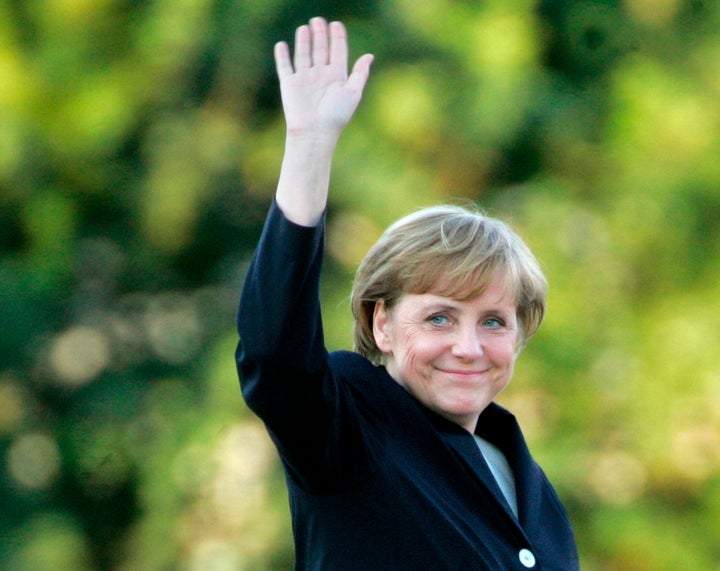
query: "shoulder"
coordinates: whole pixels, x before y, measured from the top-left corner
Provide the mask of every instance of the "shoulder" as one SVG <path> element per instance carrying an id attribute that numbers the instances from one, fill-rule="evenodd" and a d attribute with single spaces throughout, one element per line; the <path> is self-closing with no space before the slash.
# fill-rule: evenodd
<path id="1" fill-rule="evenodd" d="M 402 423 L 404 419 L 410 419 L 414 425 L 424 417 L 421 411 L 423 407 L 397 382 L 391 377 L 384 367 L 375 365 L 366 358 L 358 353 L 350 351 L 337 351 L 330 353 L 329 360 L 330 368 L 336 381 L 348 391 L 359 408 L 379 417 L 392 424 Z"/>
<path id="2" fill-rule="evenodd" d="M 393 405 L 400 399 L 407 398 L 407 393 L 387 372 L 384 367 L 376 366 L 365 357 L 354 351 L 341 350 L 330 353 L 329 358 L 329 364 L 333 377 L 348 390 L 355 395 L 355 399 L 367 403 L 374 403 L 382 408 Z"/>
<path id="3" fill-rule="evenodd" d="M 383 367 L 379 367 L 370 362 L 367 358 L 353 351 L 342 350 L 329 353 L 329 365 L 334 377 L 339 382 L 347 386 L 352 392 L 359 393 L 369 396 L 374 395 L 379 397 L 388 391 L 392 391 L 394 383 Z"/>
<path id="4" fill-rule="evenodd" d="M 379 368 L 374 365 L 365 357 L 356 352 L 345 350 L 331 352 L 329 358 L 332 368 L 338 372 L 347 371 L 356 371 L 360 373 L 377 374 Z"/>

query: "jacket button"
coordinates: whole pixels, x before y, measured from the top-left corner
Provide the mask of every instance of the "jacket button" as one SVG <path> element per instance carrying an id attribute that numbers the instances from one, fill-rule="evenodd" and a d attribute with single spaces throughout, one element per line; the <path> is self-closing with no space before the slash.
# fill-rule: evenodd
<path id="1" fill-rule="evenodd" d="M 535 557 L 531 551 L 527 549 L 522 549 L 519 553 L 519 559 L 523 566 L 527 568 L 531 568 L 535 567 L 536 563 Z"/>

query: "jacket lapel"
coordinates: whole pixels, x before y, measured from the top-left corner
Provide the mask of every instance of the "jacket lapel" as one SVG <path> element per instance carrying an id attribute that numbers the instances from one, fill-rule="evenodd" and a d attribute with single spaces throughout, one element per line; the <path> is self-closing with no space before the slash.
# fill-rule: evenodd
<path id="1" fill-rule="evenodd" d="M 511 467 L 515 480 L 518 509 L 518 518 L 523 528 L 528 531 L 538 528 L 542 524 L 539 520 L 539 509 L 543 479 L 539 468 L 532 458 L 519 426 L 513 414 L 492 402 L 481 416 L 478 422 L 476 433 L 499 447 L 506 457 Z"/>
<path id="2" fill-rule="evenodd" d="M 513 521 L 517 521 L 506 499 L 492 473 L 473 436 L 457 425 L 427 409 L 428 416 L 435 426 L 442 435 L 443 439 L 457 457 L 466 467 L 485 489 L 489 491 L 501 509 L 505 511 Z"/>

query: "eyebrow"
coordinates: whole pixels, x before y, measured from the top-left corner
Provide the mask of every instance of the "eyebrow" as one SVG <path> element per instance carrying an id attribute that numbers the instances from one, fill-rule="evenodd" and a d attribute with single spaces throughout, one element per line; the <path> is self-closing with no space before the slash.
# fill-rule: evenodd
<path id="1" fill-rule="evenodd" d="M 449 310 L 458 309 L 460 305 L 454 305 L 450 303 L 438 303 L 434 302 L 424 307 L 430 310 Z"/>
<path id="2" fill-rule="evenodd" d="M 453 312 L 462 310 L 462 306 L 465 302 L 450 299 L 449 301 L 442 300 L 432 301 L 422 308 L 422 311 L 430 313 L 441 311 Z M 482 311 L 482 316 L 495 315 L 499 315 L 506 318 L 513 314 L 517 315 L 517 308 L 514 304 L 508 308 L 503 307 L 503 300 L 497 300 L 493 305 L 487 308 Z"/>
<path id="3" fill-rule="evenodd" d="M 437 300 L 435 301 L 431 301 L 421 307 L 425 311 L 445 311 L 460 310 L 460 302 L 452 303 L 452 301 L 441 301 Z"/>
<path id="4" fill-rule="evenodd" d="M 431 303 L 423 308 L 422 308 L 424 312 L 453 311 L 457 311 L 461 310 L 461 302 L 459 302 L 455 305 L 445 302 L 440 302 L 436 303 Z M 509 308 L 513 311 L 511 311 L 498 305 L 487 308 L 482 311 L 482 315 L 506 315 L 513 312 L 517 313 L 516 307 Z"/>

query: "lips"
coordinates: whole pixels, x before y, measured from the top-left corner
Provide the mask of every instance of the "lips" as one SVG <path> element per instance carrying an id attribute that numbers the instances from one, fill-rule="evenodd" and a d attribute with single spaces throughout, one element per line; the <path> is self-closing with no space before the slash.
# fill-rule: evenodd
<path id="1" fill-rule="evenodd" d="M 449 369 L 439 368 L 440 371 L 446 374 L 462 377 L 471 377 L 483 375 L 489 371 L 489 369 L 485 369 L 481 370 L 475 369 L 471 370 L 465 369 Z"/>

